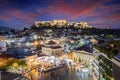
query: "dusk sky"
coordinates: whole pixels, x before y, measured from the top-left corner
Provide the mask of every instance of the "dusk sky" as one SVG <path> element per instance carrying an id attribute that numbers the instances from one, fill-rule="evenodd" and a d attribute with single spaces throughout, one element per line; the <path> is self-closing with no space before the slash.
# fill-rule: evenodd
<path id="1" fill-rule="evenodd" d="M 67 21 L 84 22 L 88 22 L 88 24 L 96 27 L 103 28 L 107 27 L 116 28 L 120 28 L 120 0 L 0 0 L 0 26 L 6 26 L 12 28 L 19 28 L 19 29 L 24 27 L 28 27 L 32 25 L 33 24 L 35 20 L 42 20 L 46 21 L 56 19 L 66 19 Z"/>

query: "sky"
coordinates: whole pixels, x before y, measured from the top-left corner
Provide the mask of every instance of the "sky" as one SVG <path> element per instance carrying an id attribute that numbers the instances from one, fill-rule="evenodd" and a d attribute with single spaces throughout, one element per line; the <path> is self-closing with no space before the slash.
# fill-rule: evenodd
<path id="1" fill-rule="evenodd" d="M 104 28 L 108 27 L 113 28 L 120 28 L 120 0 L 0 0 L 0 26 L 6 26 L 12 28 L 16 28 L 21 29 L 25 27 L 28 27 L 34 24 L 34 21 L 47 21 L 55 19 L 66 19 L 67 21 L 76 22 L 88 22 L 88 24 L 94 27 L 100 28 Z"/>

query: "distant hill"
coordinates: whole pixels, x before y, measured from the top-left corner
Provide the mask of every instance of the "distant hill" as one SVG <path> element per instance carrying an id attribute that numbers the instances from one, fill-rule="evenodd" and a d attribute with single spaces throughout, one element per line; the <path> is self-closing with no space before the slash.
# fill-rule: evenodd
<path id="1" fill-rule="evenodd" d="M 9 31 L 13 28 L 9 28 L 4 26 L 0 26 L 0 31 Z"/>

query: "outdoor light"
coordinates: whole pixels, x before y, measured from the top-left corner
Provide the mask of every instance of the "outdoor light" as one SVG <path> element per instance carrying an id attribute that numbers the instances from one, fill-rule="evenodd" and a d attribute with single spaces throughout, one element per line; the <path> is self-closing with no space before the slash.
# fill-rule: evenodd
<path id="1" fill-rule="evenodd" d="M 29 41 L 28 43 L 26 43 L 27 46 L 31 46 L 30 45 Z"/>
<path id="2" fill-rule="evenodd" d="M 35 41 L 34 44 L 36 47 L 38 45 L 38 41 Z"/>
<path id="3" fill-rule="evenodd" d="M 32 36 L 35 38 L 33 39 L 37 39 L 38 38 L 37 35 Z"/>

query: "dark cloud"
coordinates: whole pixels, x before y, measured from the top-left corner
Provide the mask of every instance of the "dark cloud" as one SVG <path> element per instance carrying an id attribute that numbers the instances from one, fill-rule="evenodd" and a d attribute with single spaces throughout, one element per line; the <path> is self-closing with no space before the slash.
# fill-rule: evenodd
<path id="1" fill-rule="evenodd" d="M 90 24 L 97 25 L 108 25 L 108 26 L 116 24 L 118 25 L 115 27 L 120 27 L 120 26 L 118 26 L 120 19 L 120 1 L 118 0 L 0 0 L 0 25 L 6 25 L 12 23 L 11 25 L 14 27 L 15 26 L 26 26 L 31 25 L 33 24 L 35 20 L 44 20 L 61 19 L 66 19 L 70 21 L 78 21 L 76 22 L 82 21 L 86 21 L 90 23 Z"/>

